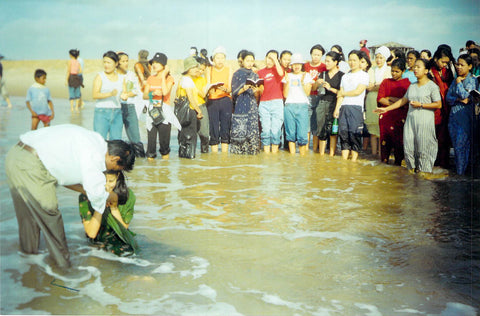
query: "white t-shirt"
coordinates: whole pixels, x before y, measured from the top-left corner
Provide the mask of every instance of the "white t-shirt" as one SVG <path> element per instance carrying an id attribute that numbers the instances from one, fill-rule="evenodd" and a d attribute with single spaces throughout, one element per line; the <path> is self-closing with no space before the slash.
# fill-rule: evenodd
<path id="1" fill-rule="evenodd" d="M 313 84 L 314 82 L 310 74 L 308 73 L 302 73 L 298 74 L 288 73 L 286 77 L 282 81 L 283 83 L 287 83 L 287 79 L 289 79 L 289 91 L 285 103 L 309 103 L 308 97 L 305 92 L 302 83 L 302 76 L 303 78 L 303 84 Z"/>
<path id="2" fill-rule="evenodd" d="M 195 88 L 195 84 L 192 78 L 188 76 L 184 76 L 181 78 L 180 85 L 183 89 L 191 88 Z"/>
<path id="3" fill-rule="evenodd" d="M 105 207 L 106 201 L 109 195 L 105 189 L 106 179 L 103 172 L 106 170 L 105 157 L 107 150 L 107 144 L 101 135 L 97 133 L 76 125 L 66 124 L 64 125 L 59 125 L 28 132 L 20 136 L 20 140 L 25 144 L 35 149 L 42 163 L 52 176 L 56 178 L 59 185 L 67 185 L 82 184 L 93 207 L 98 212 L 103 214 Z"/>
<path id="4" fill-rule="evenodd" d="M 139 84 L 137 75 L 133 72 L 129 70 L 125 75 L 125 81 L 127 92 L 133 92 L 137 95 L 130 97 L 125 101 L 121 101 L 130 104 L 135 104 L 140 100 L 138 99 L 143 100 L 143 94 L 141 91 L 140 85 Z M 120 94 L 121 92 L 122 91 L 117 92 Z"/>
<path id="5" fill-rule="evenodd" d="M 360 70 L 354 73 L 349 72 L 345 74 L 342 78 L 341 83 L 341 88 L 343 88 L 345 92 L 354 91 L 360 84 L 368 86 L 369 82 L 369 75 L 365 72 Z M 365 89 L 360 95 L 353 97 L 345 96 L 343 100 L 342 105 L 354 105 L 361 106 L 363 109 L 364 104 L 365 94 Z"/>

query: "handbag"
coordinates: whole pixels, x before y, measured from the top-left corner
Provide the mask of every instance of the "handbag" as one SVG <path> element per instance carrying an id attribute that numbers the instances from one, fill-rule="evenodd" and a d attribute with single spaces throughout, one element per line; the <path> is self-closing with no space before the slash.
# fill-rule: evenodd
<path id="1" fill-rule="evenodd" d="M 244 143 L 247 138 L 247 133 L 248 125 L 247 127 L 248 119 L 248 114 L 234 114 L 236 113 L 232 114 L 230 139 L 234 143 Z"/>
<path id="2" fill-rule="evenodd" d="M 174 113 L 182 127 L 186 127 L 191 124 L 192 120 L 192 114 L 195 112 L 190 110 L 190 103 L 187 97 L 185 96 L 180 96 L 175 99 L 174 104 Z"/>
<path id="3" fill-rule="evenodd" d="M 163 113 L 162 106 L 160 107 L 152 106 L 152 107 L 148 112 L 150 116 L 152 119 L 154 125 L 158 125 L 162 124 L 165 120 L 165 117 Z M 161 105 L 163 105 L 163 99 L 162 97 Z"/>

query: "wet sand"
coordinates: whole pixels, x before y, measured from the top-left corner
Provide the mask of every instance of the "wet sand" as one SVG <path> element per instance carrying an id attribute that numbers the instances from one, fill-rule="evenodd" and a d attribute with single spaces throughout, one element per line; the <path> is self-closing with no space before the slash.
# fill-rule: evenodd
<path id="1" fill-rule="evenodd" d="M 35 256 L 20 255 L 18 251 L 18 228 L 5 177 L 4 162 L 6 151 L 18 141 L 18 135 L 29 129 L 30 119 L 21 99 L 13 97 L 15 107 L 10 110 L 0 106 L 0 176 L 1 314 L 108 314 L 207 315 L 408 315 L 412 314 L 473 315 L 480 304 L 480 266 L 479 181 L 458 177 L 429 181 L 409 174 L 404 168 L 385 165 L 363 157 L 356 164 L 337 157 L 322 157 L 310 151 L 304 158 L 282 151 L 277 155 L 240 156 L 220 153 L 199 154 L 195 160 L 179 159 L 175 131 L 171 139 L 172 152 L 168 161 L 139 159 L 128 177 L 128 183 L 138 197 L 131 229 L 136 232 L 141 251 L 136 257 L 121 258 L 90 247 L 85 238 L 78 213 L 77 194 L 64 188 L 58 188 L 59 207 L 63 215 L 72 261 L 78 273 L 73 275 L 62 275 L 55 268 L 45 252 Z M 56 117 L 52 124 L 71 123 L 93 128 L 93 105 L 89 101 L 81 114 L 71 114 L 67 100 L 55 99 Z"/>

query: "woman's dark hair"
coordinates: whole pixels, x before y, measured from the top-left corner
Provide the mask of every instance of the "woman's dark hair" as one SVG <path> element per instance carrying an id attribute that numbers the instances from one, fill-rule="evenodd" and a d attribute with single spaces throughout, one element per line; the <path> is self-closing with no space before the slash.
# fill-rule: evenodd
<path id="1" fill-rule="evenodd" d="M 71 49 L 70 51 L 69 49 L 69 54 L 72 56 L 76 59 L 78 58 L 80 52 L 78 51 L 80 50 L 75 49 Z"/>
<path id="2" fill-rule="evenodd" d="M 430 59 L 432 55 L 430 51 L 431 50 L 425 49 L 420 52 L 421 53 L 425 52 Z"/>
<path id="3" fill-rule="evenodd" d="M 371 68 L 372 64 L 370 59 L 365 51 L 359 50 L 353 50 L 347 55 L 349 56 L 353 54 L 357 55 L 360 60 L 363 59 L 365 59 L 367 63 L 367 69 L 364 71 L 368 71 Z"/>
<path id="4" fill-rule="evenodd" d="M 208 59 L 198 56 L 193 56 L 198 63 L 202 65 L 209 66 L 210 64 L 208 60 Z"/>
<path id="5" fill-rule="evenodd" d="M 121 56 L 125 56 L 129 57 L 127 53 L 123 52 L 118 52 L 117 55 L 120 60 Z"/>
<path id="6" fill-rule="evenodd" d="M 253 52 L 249 51 L 245 51 L 243 55 L 242 54 L 242 59 L 244 59 L 248 56 L 252 56 L 254 60 L 255 58 L 255 56 Z"/>
<path id="7" fill-rule="evenodd" d="M 128 198 L 128 188 L 126 184 L 126 180 L 124 175 L 122 171 L 120 171 L 108 170 L 103 173 L 108 174 L 116 175 L 117 177 L 116 184 L 113 190 L 118 196 L 118 203 L 119 205 L 123 205 L 127 202 Z"/>
<path id="8" fill-rule="evenodd" d="M 123 171 L 132 171 L 135 161 L 135 156 L 133 146 L 121 140 L 107 140 L 108 150 L 108 154 L 112 156 L 118 156 L 121 158 L 117 161 L 117 165 L 123 167 Z"/>
<path id="9" fill-rule="evenodd" d="M 450 46 L 449 46 L 445 44 L 441 44 L 443 45 L 439 45 L 432 58 L 429 62 L 429 69 L 433 68 L 431 67 L 436 67 L 436 60 L 443 58 L 441 57 L 445 57 L 449 58 L 449 61 L 453 63 L 455 59 L 452 54 Z"/>
<path id="10" fill-rule="evenodd" d="M 447 57 L 451 60 L 450 61 L 454 60 L 451 48 L 450 46 L 445 44 L 440 44 L 442 45 L 439 45 L 433 56 L 433 59 L 439 59 L 443 57 Z"/>
<path id="11" fill-rule="evenodd" d="M 116 53 L 113 51 L 109 50 L 109 51 L 104 54 L 103 53 L 103 58 L 107 57 L 108 58 L 109 58 L 115 62 L 116 63 L 118 63 L 119 58 L 118 57 L 117 53 Z"/>
<path id="12" fill-rule="evenodd" d="M 239 51 L 237 55 L 237 59 L 241 58 L 242 60 L 244 57 L 245 52 L 247 52 L 247 50 L 245 49 L 243 49 Z"/>
<path id="13" fill-rule="evenodd" d="M 420 58 L 420 53 L 416 50 L 411 50 L 407 52 L 407 58 L 408 56 L 408 55 L 412 54 L 414 55 L 416 59 Z"/>
<path id="14" fill-rule="evenodd" d="M 418 61 L 422 62 L 427 70 L 430 70 L 431 68 L 431 64 L 428 60 L 420 58 L 416 60 L 416 62 Z"/>
<path id="15" fill-rule="evenodd" d="M 345 61 L 345 58 L 342 47 L 340 45 L 336 44 L 337 45 L 333 45 L 331 49 L 336 48 L 339 52 L 339 53 L 341 56 L 341 61 Z"/>
<path id="16" fill-rule="evenodd" d="M 396 67 L 403 71 L 407 70 L 406 69 L 406 61 L 403 59 L 396 59 L 392 61 L 391 68 Z M 419 59 L 418 57 L 417 59 Z"/>
<path id="17" fill-rule="evenodd" d="M 472 45 L 476 45 L 476 44 L 473 40 L 469 40 L 466 42 L 466 46 L 467 48 Z"/>
<path id="18" fill-rule="evenodd" d="M 314 45 L 310 50 L 310 54 L 312 54 L 313 50 L 315 50 L 316 49 L 321 51 L 323 56 L 325 54 L 325 50 L 322 45 L 318 44 Z"/>
<path id="19" fill-rule="evenodd" d="M 478 54 L 476 55 L 480 57 L 480 49 L 476 48 L 471 48 L 473 49 L 469 49 L 468 52 L 469 55 L 474 54 Z"/>
<path id="20" fill-rule="evenodd" d="M 275 53 L 278 59 L 279 56 L 278 51 L 274 49 L 272 49 L 268 51 L 265 56 L 267 56 L 271 53 Z"/>
<path id="21" fill-rule="evenodd" d="M 327 53 L 326 56 L 328 56 L 332 58 L 332 60 L 337 62 L 337 66 L 338 64 L 342 59 L 341 58 L 341 54 L 338 53 L 333 51 L 331 51 Z"/>
<path id="22" fill-rule="evenodd" d="M 468 65 L 473 65 L 473 58 L 468 54 L 463 54 L 458 57 L 458 60 L 463 59 L 467 64 Z"/>
<path id="23" fill-rule="evenodd" d="M 397 48 L 393 51 L 393 52 L 395 56 L 395 58 L 400 58 L 406 60 L 406 56 L 404 52 L 401 49 Z"/>
<path id="24" fill-rule="evenodd" d="M 103 56 L 104 59 L 106 57 L 111 59 L 116 63 L 118 63 L 119 59 L 118 55 L 115 52 L 111 51 L 107 51 Z"/>
<path id="25" fill-rule="evenodd" d="M 283 56 L 283 55 L 287 54 L 292 55 L 292 52 L 288 50 L 283 50 L 280 54 L 279 58 L 280 60 Z"/>

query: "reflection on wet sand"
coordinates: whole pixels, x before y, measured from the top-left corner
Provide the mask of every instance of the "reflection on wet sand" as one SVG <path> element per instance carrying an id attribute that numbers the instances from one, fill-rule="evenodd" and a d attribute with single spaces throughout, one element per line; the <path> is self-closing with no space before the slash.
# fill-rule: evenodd
<path id="1" fill-rule="evenodd" d="M 479 198 L 478 182 L 465 180 L 428 181 L 410 174 L 403 168 L 385 165 L 366 159 L 353 163 L 337 157 L 320 156 L 310 152 L 304 157 L 294 156 L 282 151 L 277 155 L 237 156 L 229 154 L 199 154 L 195 160 L 177 159 L 176 134 L 172 133 L 172 152 L 168 161 L 139 159 L 127 179 L 137 198 L 132 228 L 142 249 L 137 257 L 120 258 L 88 246 L 77 214 L 75 194 L 65 189 L 58 193 L 73 261 L 80 271 L 80 277 L 60 279 L 59 283 L 79 289 L 79 293 L 52 286 L 53 273 L 49 272 L 47 254 L 32 257 L 18 255 L 18 231 L 3 169 L 0 173 L 1 193 L 1 218 L 2 313 L 73 313 L 115 314 L 322 315 L 375 315 L 434 314 L 454 310 L 451 315 L 470 314 L 480 304 L 478 280 L 480 265 L 478 206 Z M 1 147 L 4 153 L 28 127 L 22 127 L 21 111 L 13 109 L 2 131 Z M 89 103 L 78 117 L 70 116 L 69 110 L 59 111 L 57 125 L 62 119 L 91 128 L 93 111 Z M 30 298 L 16 298 L 10 289 L 15 289 L 29 294 Z"/>

